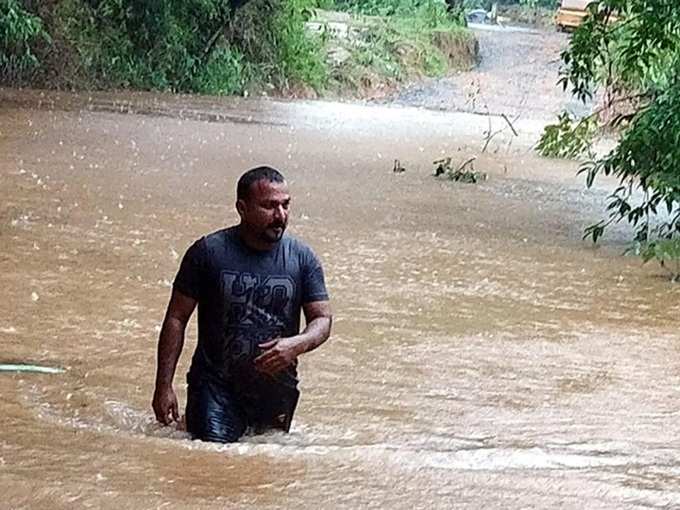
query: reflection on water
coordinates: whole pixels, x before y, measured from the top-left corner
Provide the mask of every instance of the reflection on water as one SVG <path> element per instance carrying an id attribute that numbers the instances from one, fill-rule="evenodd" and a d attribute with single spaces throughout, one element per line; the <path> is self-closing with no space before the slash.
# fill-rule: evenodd
<path id="1" fill-rule="evenodd" d="M 497 153 L 477 159 L 491 178 L 480 186 L 455 185 L 433 179 L 431 162 L 442 154 L 462 155 L 480 150 L 480 127 L 473 117 L 373 107 L 221 101 L 142 95 L 126 98 L 120 115 L 115 94 L 84 98 L 43 96 L 43 106 L 34 108 L 37 93 L 0 91 L 0 224 L 0 281 L 6 297 L 0 301 L 0 335 L 4 359 L 66 368 L 62 375 L 1 374 L 0 488 L 9 507 L 202 508 L 248 507 L 499 508 L 612 508 L 680 505 L 678 421 L 679 354 L 676 330 L 679 290 L 658 276 L 656 268 L 620 255 L 623 226 L 597 250 L 581 241 L 582 228 L 599 217 L 605 188 L 584 192 L 571 164 L 535 159 L 526 144 L 498 142 Z M 235 180 L 245 168 L 265 162 L 280 166 L 289 179 L 295 200 L 291 228 L 311 243 L 324 260 L 336 315 L 334 335 L 327 345 L 302 359 L 302 397 L 291 433 L 248 437 L 236 446 L 191 442 L 183 431 L 156 425 L 150 407 L 158 329 L 180 255 L 194 238 L 237 220 L 233 208 Z M 183 378 L 190 357 L 185 351 L 175 381 L 181 402 L 185 397 Z M 394 158 L 408 169 L 401 175 L 391 173 Z M 192 322 L 185 350 L 194 348 L 195 328 Z"/>

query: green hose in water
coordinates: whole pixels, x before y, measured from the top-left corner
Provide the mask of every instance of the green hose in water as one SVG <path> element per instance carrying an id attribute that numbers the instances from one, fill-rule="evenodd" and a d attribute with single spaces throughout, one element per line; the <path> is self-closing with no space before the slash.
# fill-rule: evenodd
<path id="1" fill-rule="evenodd" d="M 61 368 L 49 367 L 36 365 L 26 364 L 0 364 L 0 372 L 28 372 L 39 373 L 52 374 L 63 373 L 65 370 Z"/>

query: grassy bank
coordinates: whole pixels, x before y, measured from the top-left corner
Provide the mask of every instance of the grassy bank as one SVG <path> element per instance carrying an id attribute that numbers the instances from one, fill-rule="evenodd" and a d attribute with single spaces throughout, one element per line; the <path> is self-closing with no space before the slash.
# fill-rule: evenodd
<path id="1" fill-rule="evenodd" d="M 407 15 L 396 14 L 388 16 L 381 16 L 339 13 L 318 11 L 317 22 L 325 33 L 325 46 L 330 73 L 329 92 L 342 96 L 351 95 L 362 97 L 381 95 L 401 85 L 423 77 L 440 77 L 457 70 L 466 69 L 476 64 L 478 51 L 477 42 L 473 35 L 456 20 L 449 17 L 445 10 L 423 8 L 423 12 Z"/>
<path id="2" fill-rule="evenodd" d="M 28 0 L 0 0 L 0 83 L 4 85 L 70 89 L 129 89 L 212 94 L 272 93 L 286 95 L 323 96 L 363 96 L 376 94 L 422 76 L 441 76 L 452 70 L 472 65 L 476 57 L 475 39 L 462 27 L 458 17 L 448 12 L 444 3 L 437 0 L 386 0 L 353 3 L 324 1 L 325 10 L 318 10 L 319 0 L 252 0 L 236 9 L 219 0 L 67 0 L 40 2 Z"/>

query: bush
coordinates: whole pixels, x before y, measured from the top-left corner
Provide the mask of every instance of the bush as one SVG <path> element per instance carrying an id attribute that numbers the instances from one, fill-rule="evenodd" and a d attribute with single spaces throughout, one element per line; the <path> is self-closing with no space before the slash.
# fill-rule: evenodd
<path id="1" fill-rule="evenodd" d="M 325 61 L 325 54 L 322 42 L 306 33 L 304 23 L 311 14 L 312 0 L 253 0 L 236 13 L 226 35 L 226 40 L 244 54 L 247 61 L 257 65 L 253 67 L 252 72 L 259 82 L 267 82 L 280 89 L 287 89 L 297 85 L 308 84 L 319 91 L 326 85 L 329 73 Z"/>
<path id="2" fill-rule="evenodd" d="M 58 14 L 60 34 L 78 51 L 84 73 L 95 87 L 124 87 L 183 92 L 218 93 L 241 93 L 255 80 L 273 83 L 277 87 L 285 87 L 298 82 L 310 83 L 315 87 L 323 87 L 326 74 L 321 46 L 309 38 L 303 30 L 307 0 L 254 0 L 234 13 L 228 2 L 216 0 L 64 0 L 60 5 Z"/>
<path id="3" fill-rule="evenodd" d="M 453 68 L 462 68 L 472 65 L 476 58 L 475 39 L 461 27 L 460 21 L 449 14 L 443 2 L 425 0 L 418 3 L 414 10 L 407 12 L 400 11 L 394 4 L 390 8 L 402 13 L 389 16 L 356 17 L 355 28 L 360 34 L 355 41 L 341 42 L 351 56 L 334 69 L 333 76 L 336 85 L 341 89 L 349 88 L 355 91 L 364 91 L 370 93 L 381 90 L 388 90 L 393 86 L 413 78 L 423 76 L 440 77 Z"/>
<path id="4" fill-rule="evenodd" d="M 446 12 L 446 3 L 442 0 L 340 0 L 336 3 L 338 8 L 346 10 L 351 10 L 358 13 L 366 15 L 388 16 L 413 17 L 428 9 L 433 11 Z"/>
<path id="5" fill-rule="evenodd" d="M 241 54 L 226 47 L 220 47 L 212 53 L 200 72 L 193 76 L 188 88 L 196 93 L 215 95 L 230 95 L 242 93 L 249 81 L 248 65 Z"/>
<path id="6" fill-rule="evenodd" d="M 680 127 L 680 48 L 677 35 L 680 31 L 680 14 L 676 0 L 604 0 L 591 4 L 588 17 L 573 35 L 569 47 L 563 54 L 562 84 L 583 101 L 592 97 L 599 89 L 605 91 L 605 105 L 590 117 L 596 118 L 604 111 L 615 111 L 609 123 L 620 131 L 618 145 L 602 158 L 595 155 L 581 167 L 589 187 L 601 175 L 616 177 L 620 184 L 607 199 L 608 217 L 586 229 L 586 235 L 597 241 L 609 225 L 621 221 L 629 222 L 635 228 L 634 241 L 641 244 L 653 243 L 655 239 L 668 239 L 680 237 L 680 148 L 678 135 Z M 583 121 L 570 124 L 562 121 L 559 130 L 554 127 L 546 129 L 541 143 L 543 147 L 564 146 L 582 135 L 578 130 Z M 623 111 L 616 111 L 622 103 L 627 108 Z M 617 20 L 611 16 L 618 12 Z"/>
<path id="7" fill-rule="evenodd" d="M 38 68 L 40 63 L 35 54 L 35 47 L 41 43 L 48 43 L 50 39 L 43 26 L 41 19 L 24 10 L 16 0 L 0 0 L 0 81 L 9 84 L 19 85 L 27 82 Z"/>

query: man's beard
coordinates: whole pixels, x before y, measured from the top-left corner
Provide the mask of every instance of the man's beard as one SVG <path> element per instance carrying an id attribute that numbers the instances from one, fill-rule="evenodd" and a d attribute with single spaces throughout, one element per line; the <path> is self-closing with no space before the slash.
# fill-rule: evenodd
<path id="1" fill-rule="evenodd" d="M 268 227 L 264 230 L 262 234 L 262 238 L 268 242 L 272 243 L 280 241 L 286 229 L 286 224 L 276 224 Z"/>

